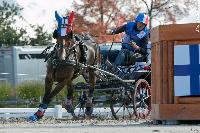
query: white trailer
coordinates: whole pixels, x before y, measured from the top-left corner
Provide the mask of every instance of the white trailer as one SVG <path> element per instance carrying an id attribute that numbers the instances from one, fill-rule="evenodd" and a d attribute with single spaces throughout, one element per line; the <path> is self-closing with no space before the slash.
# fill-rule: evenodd
<path id="1" fill-rule="evenodd" d="M 46 62 L 44 62 L 44 56 L 41 55 L 41 52 L 47 47 L 45 46 L 13 46 L 13 47 L 5 49 L 0 49 L 0 81 L 7 81 L 13 85 L 15 86 L 16 85 L 19 83 L 29 80 L 39 81 L 43 81 L 45 77 L 46 71 Z"/>

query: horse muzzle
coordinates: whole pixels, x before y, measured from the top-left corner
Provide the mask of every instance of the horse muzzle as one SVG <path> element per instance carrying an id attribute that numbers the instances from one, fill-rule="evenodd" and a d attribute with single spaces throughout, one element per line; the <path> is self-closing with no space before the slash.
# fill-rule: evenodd
<path id="1" fill-rule="evenodd" d="M 61 60 L 65 60 L 66 58 L 66 52 L 64 48 L 64 45 L 62 44 L 57 44 L 57 51 L 58 59 Z"/>

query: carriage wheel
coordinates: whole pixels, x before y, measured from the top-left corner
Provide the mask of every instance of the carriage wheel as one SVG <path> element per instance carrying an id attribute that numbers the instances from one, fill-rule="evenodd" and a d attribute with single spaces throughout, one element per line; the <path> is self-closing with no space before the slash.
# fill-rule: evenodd
<path id="1" fill-rule="evenodd" d="M 133 91 L 129 90 L 126 90 L 125 92 L 124 88 L 122 89 L 113 91 L 111 95 L 110 104 L 111 111 L 114 118 L 118 120 L 121 119 L 129 119 L 133 118 L 134 114 L 133 97 L 134 94 Z"/>
<path id="2" fill-rule="evenodd" d="M 143 79 L 139 79 L 136 83 L 135 87 L 134 102 L 135 111 L 136 111 L 135 113 L 137 118 L 145 119 L 149 116 L 151 109 L 151 90 L 149 85 L 147 81 Z"/>

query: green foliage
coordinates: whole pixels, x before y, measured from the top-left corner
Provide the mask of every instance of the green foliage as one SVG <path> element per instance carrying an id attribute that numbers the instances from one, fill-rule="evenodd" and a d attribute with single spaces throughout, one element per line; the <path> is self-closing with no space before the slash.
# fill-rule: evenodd
<path id="1" fill-rule="evenodd" d="M 7 99 L 11 98 L 12 94 L 12 89 L 11 85 L 7 84 L 0 84 L 0 99 L 1 101 L 5 100 L 9 100 Z"/>
<path id="2" fill-rule="evenodd" d="M 11 46 L 15 44 L 22 45 L 22 41 L 23 43 L 27 43 L 27 41 L 24 36 L 26 34 L 26 30 L 22 28 L 17 28 L 13 26 L 15 23 L 17 19 L 23 20 L 23 18 L 21 14 L 21 11 L 24 9 L 19 6 L 20 5 L 14 4 L 9 4 L 8 2 L 4 1 L 3 1 L 1 6 L 0 4 L 0 44 L 5 44 L 9 46 Z"/>
<path id="3" fill-rule="evenodd" d="M 44 84 L 37 82 L 33 81 L 31 82 L 30 80 L 29 82 L 25 82 L 17 86 L 16 91 L 17 97 L 21 99 L 26 100 L 34 99 L 39 100 L 39 97 L 42 96 L 43 96 L 44 88 Z"/>
<path id="4" fill-rule="evenodd" d="M 26 22 L 23 20 L 25 20 L 22 15 L 23 8 L 22 8 L 16 3 L 11 4 L 3 0 L 1 5 L 1 2 L 0 5 L 0 45 L 2 44 L 7 46 L 20 45 L 48 45 L 50 41 L 51 43 L 52 38 L 51 34 L 50 34 L 45 31 L 44 30 L 44 26 L 34 25 L 30 25 L 30 28 L 34 28 L 33 29 L 35 32 L 35 36 L 34 38 L 30 38 L 29 35 L 27 35 L 26 29 L 17 27 L 16 22 L 17 20 L 22 22 Z"/>
<path id="5" fill-rule="evenodd" d="M 33 38 L 30 38 L 30 40 L 31 40 L 29 44 L 32 45 L 39 45 L 37 44 L 42 45 L 49 45 L 49 44 L 52 40 L 52 35 L 47 33 L 48 32 L 44 30 L 44 24 L 43 26 L 35 25 L 31 25 L 31 26 L 34 30 L 35 32 L 35 36 L 37 37 Z"/>
<path id="6" fill-rule="evenodd" d="M 65 86 L 54 98 L 53 100 L 52 98 L 53 102 L 57 102 L 57 104 L 61 104 L 62 100 L 63 102 L 67 96 L 68 90 L 67 92 L 67 87 Z M 73 104 L 76 105 L 77 105 L 79 96 L 80 96 L 80 92 L 78 92 L 74 90 L 73 95 Z"/>
<path id="7" fill-rule="evenodd" d="M 55 97 L 56 102 L 57 101 L 61 101 L 65 99 L 67 95 L 67 87 L 64 87 Z M 55 87 L 54 85 L 53 87 Z"/>
<path id="8" fill-rule="evenodd" d="M 0 19 L 0 23 L 5 25 L 9 24 L 7 25 L 10 25 L 16 22 L 17 19 L 19 18 L 23 19 L 21 12 L 23 9 L 24 8 L 21 8 L 18 4 L 14 3 L 16 4 L 10 4 L 4 0 L 3 1 L 1 6 L 0 4 L 0 14 L 1 12 Z M 18 18 L 15 17 L 18 16 Z"/>
<path id="9" fill-rule="evenodd" d="M 68 93 L 66 85 L 56 96 L 55 99 L 56 101 L 60 101 L 64 100 L 67 96 L 67 91 Z M 78 95 L 78 93 L 74 90 L 73 94 L 73 98 L 76 99 L 77 99 Z"/>
<path id="10" fill-rule="evenodd" d="M 83 76 L 81 75 L 79 76 L 73 80 L 74 85 L 75 84 L 80 83 L 86 83 L 86 82 Z"/>

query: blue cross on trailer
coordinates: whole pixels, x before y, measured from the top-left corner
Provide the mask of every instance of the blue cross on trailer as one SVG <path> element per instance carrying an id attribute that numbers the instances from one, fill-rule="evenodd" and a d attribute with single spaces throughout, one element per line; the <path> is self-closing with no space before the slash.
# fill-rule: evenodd
<path id="1" fill-rule="evenodd" d="M 188 45 L 178 45 L 174 46 L 174 86 L 175 96 L 200 96 L 200 52 L 200 44 L 192 44 Z"/>

